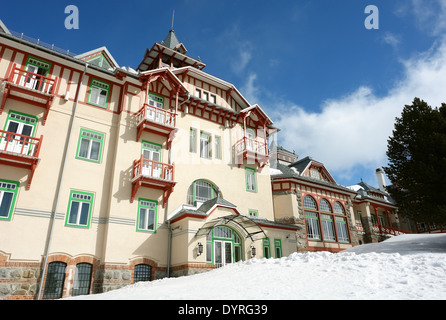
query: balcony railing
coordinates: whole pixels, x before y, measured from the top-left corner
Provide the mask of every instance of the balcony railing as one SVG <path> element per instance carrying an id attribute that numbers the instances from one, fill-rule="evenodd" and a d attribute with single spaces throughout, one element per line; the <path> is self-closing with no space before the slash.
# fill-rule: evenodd
<path id="1" fill-rule="evenodd" d="M 16 155 L 23 156 L 31 158 L 38 158 L 40 151 L 41 144 L 43 136 L 36 138 L 6 131 L 0 130 L 0 151 L 7 152 Z"/>
<path id="2" fill-rule="evenodd" d="M 167 110 L 161 109 L 157 107 L 148 104 L 144 104 L 137 114 L 137 118 L 138 124 L 146 120 L 171 127 L 175 127 L 176 123 L 176 114 Z"/>
<path id="3" fill-rule="evenodd" d="M 404 234 L 410 234 L 411 232 L 387 226 L 379 225 L 374 224 L 372 227 L 374 233 L 383 234 L 393 235 L 396 236 Z"/>
<path id="4" fill-rule="evenodd" d="M 19 86 L 38 91 L 43 93 L 52 95 L 54 92 L 55 84 L 56 80 L 51 78 L 28 71 L 27 70 L 18 68 L 14 64 L 14 67 L 8 79 L 8 82 Z"/>
<path id="5" fill-rule="evenodd" d="M 235 150 L 236 154 L 240 154 L 246 152 L 251 152 L 257 154 L 264 155 L 268 155 L 268 151 L 267 144 L 250 138 L 245 137 L 236 142 L 235 146 Z"/>
<path id="6" fill-rule="evenodd" d="M 135 160 L 133 168 L 133 179 L 141 176 L 144 177 L 160 179 L 170 181 L 174 181 L 174 165 L 166 164 L 159 162 L 146 159 L 141 156 L 140 160 Z"/>

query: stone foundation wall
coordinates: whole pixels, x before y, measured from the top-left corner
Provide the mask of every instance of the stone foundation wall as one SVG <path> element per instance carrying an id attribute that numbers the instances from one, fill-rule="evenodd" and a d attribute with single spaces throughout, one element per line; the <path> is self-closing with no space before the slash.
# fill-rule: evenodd
<path id="1" fill-rule="evenodd" d="M 65 278 L 62 297 L 67 297 L 71 296 L 73 287 L 76 264 L 84 262 L 92 264 L 92 276 L 90 288 L 90 294 L 102 293 L 118 289 L 124 287 L 133 283 L 134 266 L 140 263 L 149 264 L 152 268 L 151 280 L 161 279 L 166 277 L 166 268 L 159 268 L 153 261 L 146 259 L 137 259 L 133 261 L 128 265 L 106 265 L 100 264 L 98 260 L 91 257 L 80 257 L 74 258 L 64 255 L 54 255 L 49 257 L 48 263 L 58 261 L 66 263 Z M 9 256 L 0 252 L 0 300 L 36 300 L 43 270 L 40 263 L 36 262 L 29 263 L 25 262 L 9 262 Z M 46 280 L 44 278 L 44 286 Z"/>

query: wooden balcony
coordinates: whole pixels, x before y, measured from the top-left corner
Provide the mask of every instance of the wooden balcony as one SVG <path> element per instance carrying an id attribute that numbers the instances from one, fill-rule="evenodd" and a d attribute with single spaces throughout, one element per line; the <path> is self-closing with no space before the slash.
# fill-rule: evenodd
<path id="1" fill-rule="evenodd" d="M 27 71 L 19 68 L 14 64 L 11 73 L 6 81 L 4 93 L 0 108 L 0 115 L 3 111 L 7 98 L 11 98 L 16 100 L 21 101 L 41 107 L 45 108 L 45 113 L 43 119 L 43 125 L 45 125 L 49 110 L 50 110 L 54 96 L 55 86 L 57 82 L 57 78 L 51 78 Z"/>
<path id="2" fill-rule="evenodd" d="M 245 159 L 250 163 L 258 163 L 261 168 L 265 166 L 268 161 L 269 156 L 268 153 L 268 148 L 266 143 L 255 140 L 250 138 L 245 137 L 236 142 L 235 147 L 235 155 L 237 159 L 237 163 L 239 168 Z"/>
<path id="3" fill-rule="evenodd" d="M 166 206 L 168 198 L 173 191 L 176 182 L 174 182 L 174 165 L 166 164 L 146 159 L 141 156 L 140 160 L 135 160 L 133 164 L 132 183 L 132 187 L 131 202 L 133 202 L 137 192 L 140 187 L 144 187 L 156 189 L 163 191 L 163 208 Z"/>
<path id="4" fill-rule="evenodd" d="M 168 149 L 172 141 L 177 130 L 175 127 L 176 125 L 176 113 L 153 106 L 148 104 L 144 104 L 144 105 L 138 112 L 136 116 L 137 118 L 137 141 L 139 141 L 143 131 L 154 133 L 168 138 Z"/>
<path id="5" fill-rule="evenodd" d="M 412 232 L 392 227 L 374 224 L 372 227 L 373 232 L 377 234 L 393 235 L 396 236 L 404 234 L 411 234 Z"/>
<path id="6" fill-rule="evenodd" d="M 35 170 L 39 161 L 39 155 L 43 137 L 35 138 L 5 131 L 0 130 L 0 164 L 27 169 L 31 171 L 28 179 L 28 183 L 26 189 L 29 190 Z"/>

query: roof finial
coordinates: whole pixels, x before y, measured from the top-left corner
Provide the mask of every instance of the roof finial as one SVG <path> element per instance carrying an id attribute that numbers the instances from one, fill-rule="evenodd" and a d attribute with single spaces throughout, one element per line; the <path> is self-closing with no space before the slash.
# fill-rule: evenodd
<path id="1" fill-rule="evenodd" d="M 174 22 L 175 10 L 173 10 L 172 21 L 171 30 L 174 30 Z"/>

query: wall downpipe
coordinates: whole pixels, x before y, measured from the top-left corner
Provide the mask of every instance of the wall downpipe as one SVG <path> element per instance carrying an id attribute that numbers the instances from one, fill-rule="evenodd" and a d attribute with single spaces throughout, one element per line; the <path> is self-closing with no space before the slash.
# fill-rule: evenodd
<path id="1" fill-rule="evenodd" d="M 59 179 L 55 202 L 51 216 L 50 225 L 47 238 L 43 267 L 37 296 L 37 300 L 40 300 L 42 295 L 43 282 L 45 278 L 49 254 L 51 245 L 54 226 L 57 209 L 61 191 L 61 188 L 64 176 L 67 158 L 68 151 L 70 146 L 73 127 L 73 124 L 76 116 L 79 98 L 80 89 L 82 85 L 83 80 L 88 68 L 88 64 L 86 64 L 81 78 L 80 79 L 78 87 L 76 91 L 76 97 L 73 111 L 73 115 L 71 119 L 68 133 L 68 137 L 66 145 L 61 173 Z"/>

